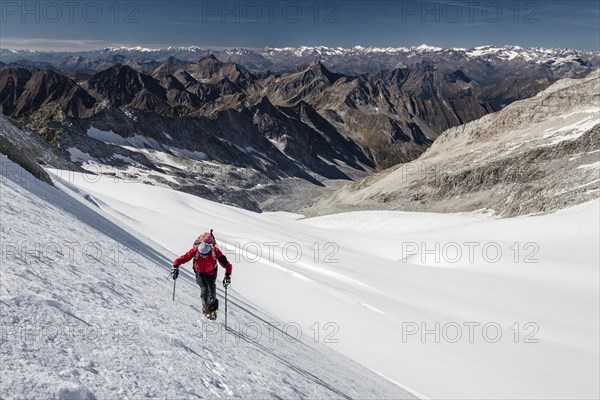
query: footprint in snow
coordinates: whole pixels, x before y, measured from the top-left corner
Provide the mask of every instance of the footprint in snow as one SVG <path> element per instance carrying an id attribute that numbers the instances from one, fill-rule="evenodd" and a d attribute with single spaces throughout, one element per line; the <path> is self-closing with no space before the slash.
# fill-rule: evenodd
<path id="1" fill-rule="evenodd" d="M 214 386 L 227 394 L 227 396 L 231 396 L 233 395 L 233 391 L 224 383 L 221 381 L 217 379 L 213 379 L 211 382 Z"/>
<path id="2" fill-rule="evenodd" d="M 205 387 L 214 395 L 219 398 L 221 398 L 220 394 L 219 393 L 212 384 L 212 382 L 209 382 L 206 378 L 202 378 L 202 382 Z"/>
<path id="3" fill-rule="evenodd" d="M 213 360 L 214 358 L 213 354 L 212 353 L 208 348 L 204 348 L 204 352 L 205 352 L 209 359 Z"/>

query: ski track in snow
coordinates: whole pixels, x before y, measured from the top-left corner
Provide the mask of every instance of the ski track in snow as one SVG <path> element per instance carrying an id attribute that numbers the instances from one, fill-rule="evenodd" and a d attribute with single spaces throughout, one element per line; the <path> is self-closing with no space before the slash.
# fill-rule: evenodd
<path id="1" fill-rule="evenodd" d="M 200 318 L 199 290 L 191 273 L 183 269 L 177 283 L 176 302 L 171 301 L 172 281 L 166 279 L 174 254 L 128 227 L 115 224 L 120 219 L 137 226 L 135 215 L 127 210 L 110 215 L 103 212 L 111 207 L 102 196 L 89 194 L 64 181 L 58 184 L 62 191 L 37 181 L 19 168 L 20 174 L 2 177 L 0 192 L 2 255 L 0 297 L 2 329 L 0 398 L 23 398 L 94 399 L 131 398 L 415 398 L 411 394 L 325 346 L 313 343 L 305 337 L 295 340 L 281 329 L 284 323 L 255 307 L 233 288 L 229 294 L 229 325 L 235 329 L 224 331 L 222 314 L 215 325 Z M 14 164 L 0 155 L 2 166 Z M 223 289 L 218 289 L 220 301 L 223 305 Z M 258 339 L 256 327 L 261 327 Z"/>

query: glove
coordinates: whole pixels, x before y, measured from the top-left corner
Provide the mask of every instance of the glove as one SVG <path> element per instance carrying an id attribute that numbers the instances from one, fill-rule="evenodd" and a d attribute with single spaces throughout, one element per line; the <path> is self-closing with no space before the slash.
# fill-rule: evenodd
<path id="1" fill-rule="evenodd" d="M 171 272 L 172 277 L 175 281 L 178 277 L 179 271 L 179 267 L 177 266 L 173 266 Z"/>
<path id="2" fill-rule="evenodd" d="M 231 278 L 229 274 L 226 274 L 223 280 L 223 285 L 226 289 L 231 283 Z"/>

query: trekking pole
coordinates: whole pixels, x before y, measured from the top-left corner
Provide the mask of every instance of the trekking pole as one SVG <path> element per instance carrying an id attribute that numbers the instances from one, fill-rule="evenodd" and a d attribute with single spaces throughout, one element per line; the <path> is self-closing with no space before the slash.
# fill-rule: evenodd
<path id="1" fill-rule="evenodd" d="M 227 294 L 228 286 L 225 286 L 225 328 L 227 331 Z"/>
<path id="2" fill-rule="evenodd" d="M 176 278 L 173 282 L 173 301 L 175 301 L 175 297 L 176 283 Z"/>
<path id="3" fill-rule="evenodd" d="M 175 300 L 175 295 L 176 283 L 176 279 L 174 279 L 173 282 L 173 294 L 172 298 L 174 302 Z M 173 271 L 171 271 L 171 272 L 167 278 L 168 279 L 173 277 Z"/>

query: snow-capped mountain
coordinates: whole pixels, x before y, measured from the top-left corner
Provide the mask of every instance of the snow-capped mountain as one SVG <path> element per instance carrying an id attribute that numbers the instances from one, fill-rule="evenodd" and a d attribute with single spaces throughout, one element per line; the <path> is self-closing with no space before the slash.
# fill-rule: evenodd
<path id="1" fill-rule="evenodd" d="M 356 46 L 351 48 L 318 46 L 310 46 L 275 48 L 265 48 L 261 53 L 276 59 L 279 54 L 293 55 L 297 57 L 304 57 L 308 55 L 332 56 L 361 56 L 373 54 L 386 54 L 391 55 L 405 54 L 412 57 L 420 55 L 427 55 L 450 53 L 472 57 L 495 57 L 510 60 L 519 58 L 539 64 L 550 61 L 559 62 L 569 62 L 580 56 L 590 56 L 595 52 L 567 49 L 524 48 L 519 46 L 508 46 L 498 47 L 489 45 L 475 47 L 470 49 L 462 48 L 451 48 L 445 49 L 424 44 L 419 46 L 390 48 Z"/>
<path id="2" fill-rule="evenodd" d="M 186 61 L 194 60 L 213 53 L 220 61 L 237 63 L 252 71 L 264 71 L 268 69 L 277 72 L 289 71 L 304 63 L 319 60 L 335 72 L 347 74 L 359 74 L 394 68 L 401 65 L 412 65 L 416 62 L 428 62 L 441 65 L 450 64 L 449 68 L 462 69 L 456 65 L 475 60 L 488 63 L 491 68 L 507 68 L 506 62 L 514 63 L 518 67 L 524 67 L 520 63 L 530 66 L 545 66 L 553 75 L 554 79 L 579 76 L 589 68 L 600 66 L 600 52 L 566 49 L 523 48 L 519 46 L 481 46 L 470 49 L 458 48 L 447 49 L 425 45 L 421 46 L 389 48 L 356 46 L 351 48 L 319 46 L 309 46 L 255 49 L 238 48 L 219 50 L 196 47 L 170 47 L 158 49 L 138 47 L 120 47 L 74 53 L 0 49 L 0 61 L 7 64 L 27 61 L 46 62 L 57 66 L 67 58 L 76 55 L 95 61 L 118 56 L 151 60 L 163 60 L 171 56 Z"/>

